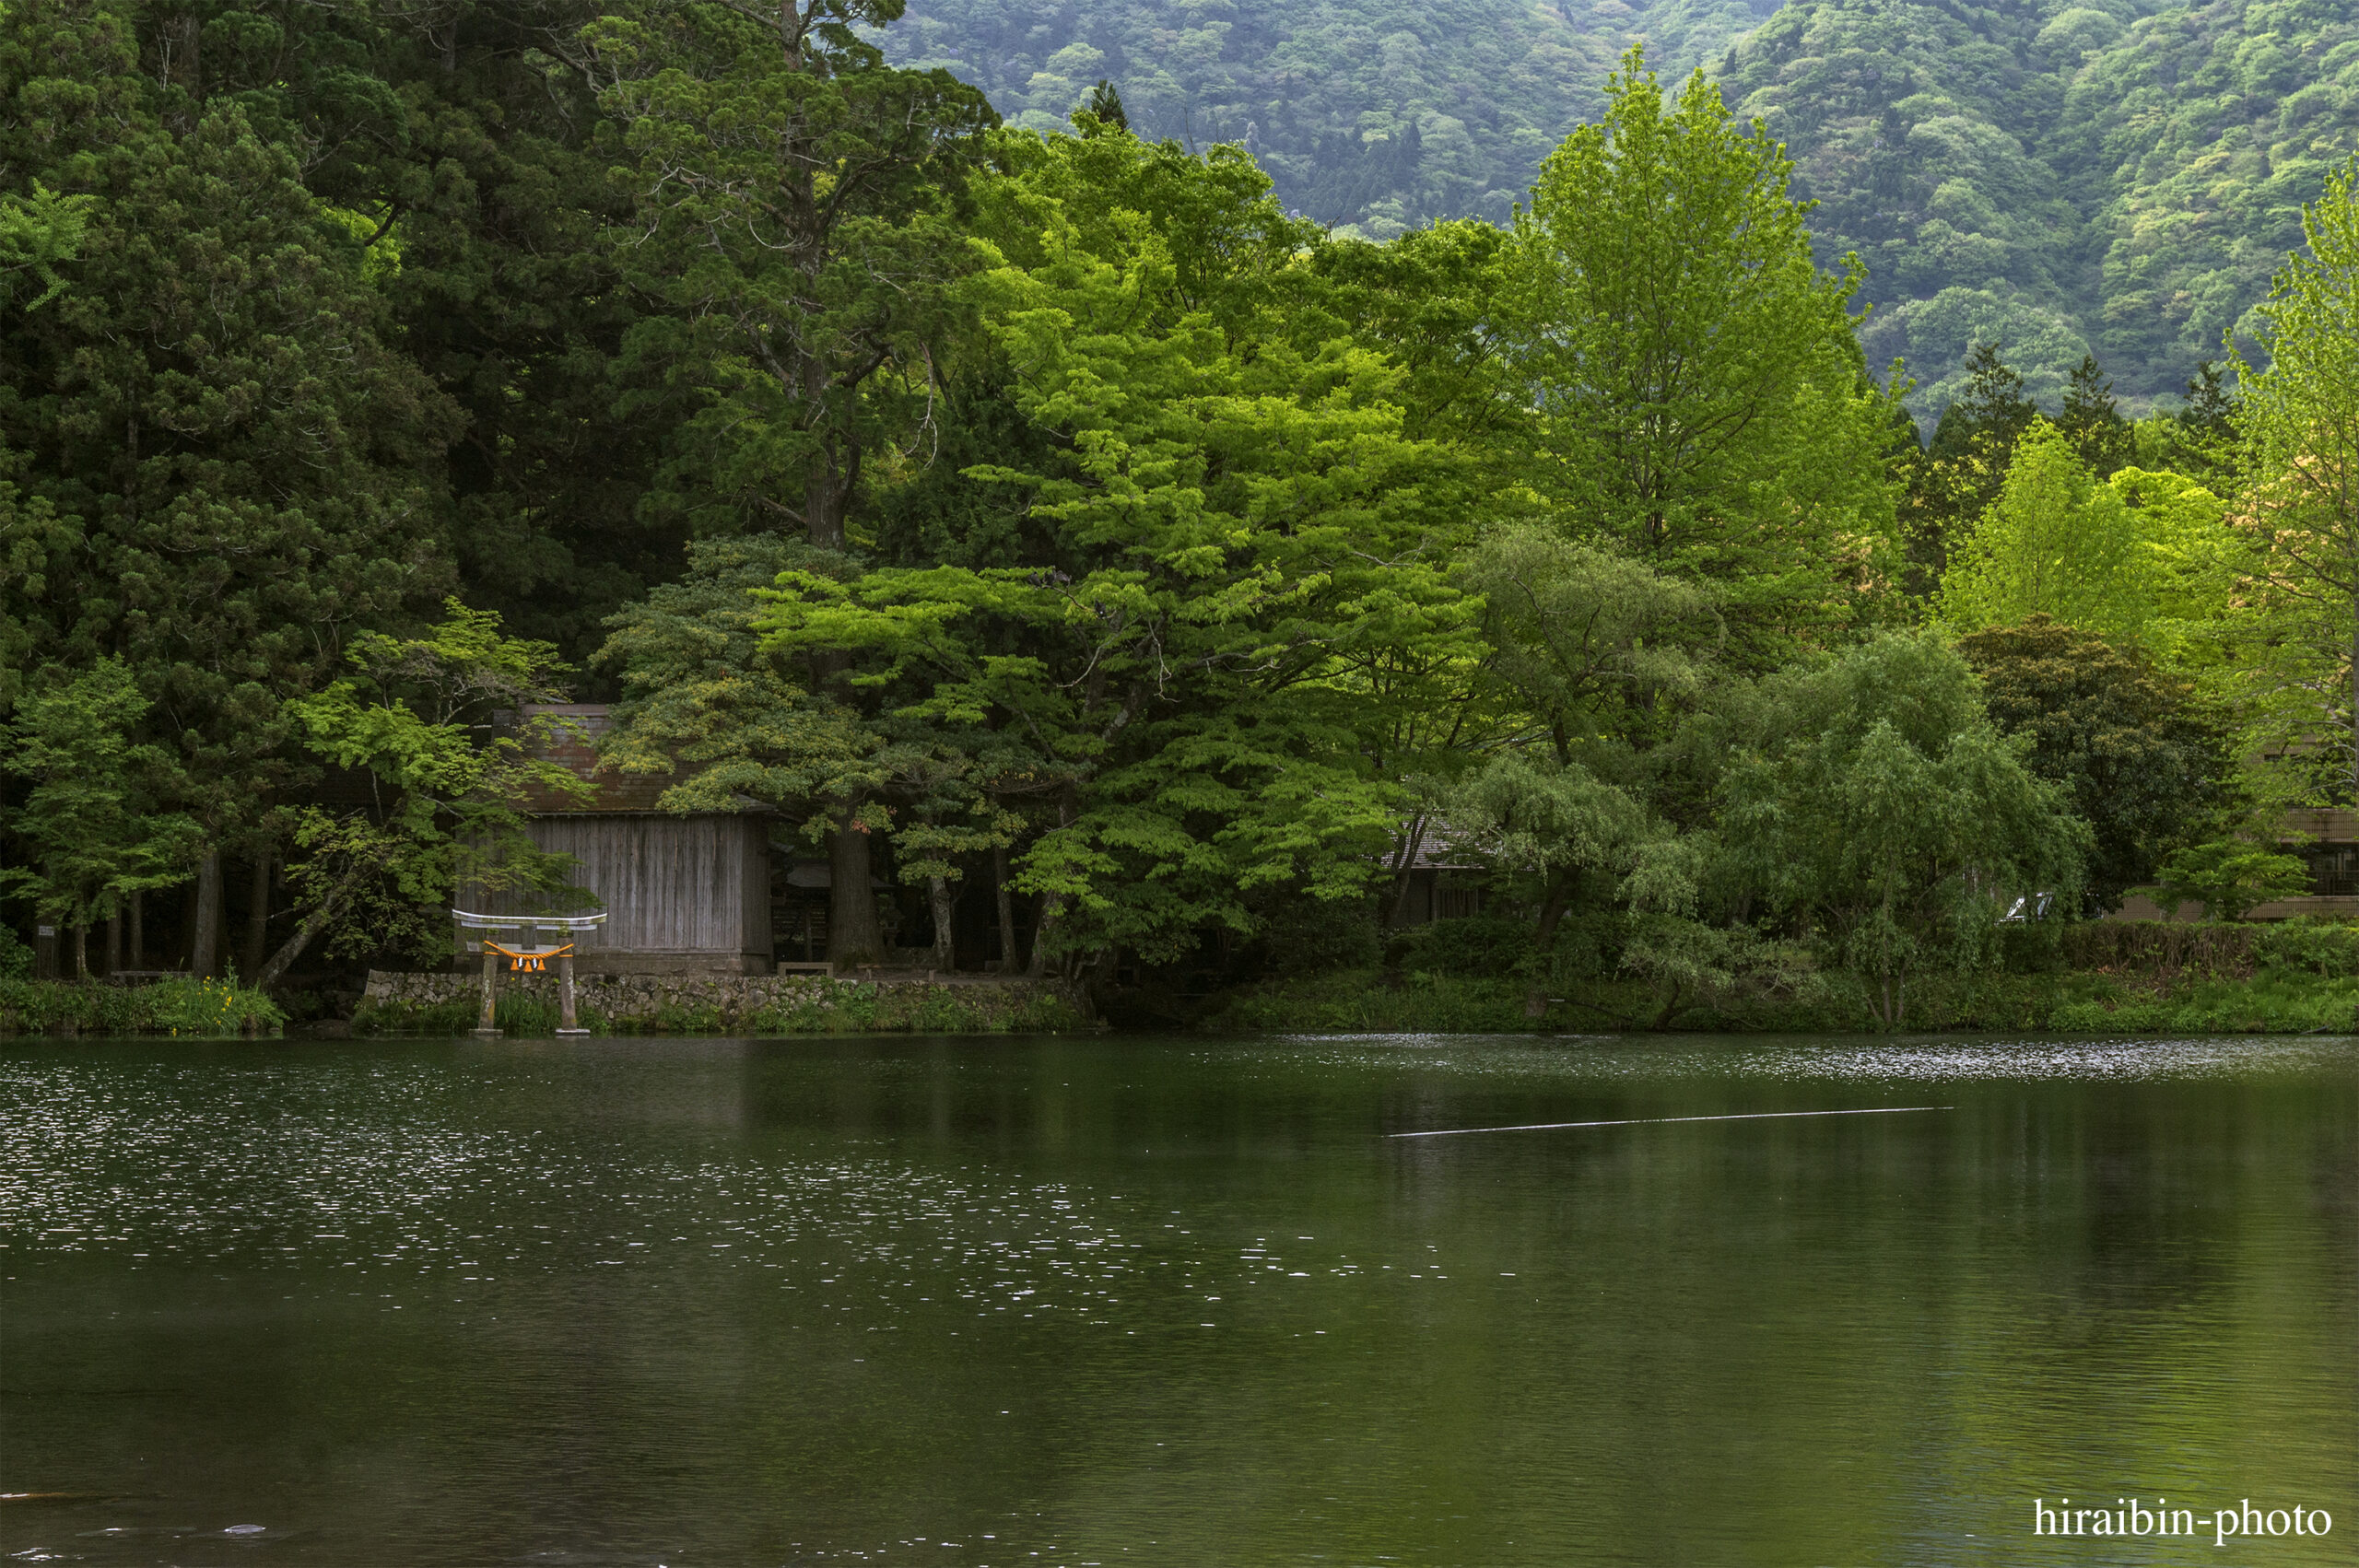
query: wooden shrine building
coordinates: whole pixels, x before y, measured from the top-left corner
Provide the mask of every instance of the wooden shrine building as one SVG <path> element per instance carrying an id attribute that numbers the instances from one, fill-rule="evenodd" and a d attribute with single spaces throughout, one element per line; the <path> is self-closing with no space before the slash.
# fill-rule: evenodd
<path id="1" fill-rule="evenodd" d="M 527 799 L 530 836 L 543 848 L 574 857 L 574 882 L 599 895 L 608 915 L 604 923 L 578 942 L 577 967 L 581 974 L 767 974 L 773 971 L 769 811 L 750 801 L 735 811 L 681 814 L 661 808 L 660 798 L 684 776 L 628 774 L 602 766 L 594 745 L 611 723 L 605 704 L 565 704 L 528 708 L 527 716 L 569 720 L 574 731 L 543 752 L 593 787 L 588 798 L 540 792 Z"/>

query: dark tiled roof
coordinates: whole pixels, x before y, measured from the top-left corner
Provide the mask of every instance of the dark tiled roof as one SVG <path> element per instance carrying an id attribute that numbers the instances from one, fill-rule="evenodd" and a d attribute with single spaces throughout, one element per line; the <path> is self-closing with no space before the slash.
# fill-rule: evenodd
<path id="1" fill-rule="evenodd" d="M 553 743 L 534 747 L 534 754 L 559 764 L 593 787 L 593 793 L 584 797 L 535 789 L 525 791 L 524 809 L 537 814 L 566 814 L 660 812 L 663 794 L 698 770 L 691 765 L 669 774 L 625 773 L 602 765 L 595 745 L 612 724 L 605 704 L 550 704 L 528 706 L 523 712 L 526 719 L 549 718 L 566 721 Z"/>

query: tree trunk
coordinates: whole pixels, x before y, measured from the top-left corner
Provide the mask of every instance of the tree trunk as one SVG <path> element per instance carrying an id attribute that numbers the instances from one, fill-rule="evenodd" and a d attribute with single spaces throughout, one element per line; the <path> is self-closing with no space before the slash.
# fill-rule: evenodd
<path id="1" fill-rule="evenodd" d="M 276 984 L 320 931 L 330 922 L 346 890 L 340 886 L 332 891 L 317 908 L 300 921 L 287 942 L 262 964 L 251 983 L 255 989 L 266 989 Z"/>
<path id="2" fill-rule="evenodd" d="M 133 969 L 144 969 L 147 965 L 146 942 L 144 926 L 144 891 L 135 891 L 130 897 L 129 919 L 129 935 L 130 965 Z"/>
<path id="3" fill-rule="evenodd" d="M 192 974 L 207 978 L 215 975 L 220 961 L 223 916 L 221 857 L 217 849 L 208 851 L 199 862 L 194 927 L 191 939 L 190 966 Z"/>
<path id="4" fill-rule="evenodd" d="M 839 807 L 829 838 L 830 885 L 827 960 L 839 969 L 879 963 L 882 957 L 882 936 L 872 886 L 870 834 L 852 823 L 852 806 Z"/>
<path id="5" fill-rule="evenodd" d="M 107 920 L 106 972 L 111 975 L 123 969 L 123 917 L 119 912 Z"/>
<path id="6" fill-rule="evenodd" d="M 852 448 L 839 457 L 830 443 L 823 445 L 804 483 L 804 519 L 807 542 L 821 548 L 839 550 L 844 547 L 850 498 L 856 485 L 861 463 L 858 448 Z"/>
<path id="7" fill-rule="evenodd" d="M 1421 814 L 1415 818 L 1393 874 L 1394 889 L 1382 927 L 1386 931 L 1398 929 L 1402 921 L 1409 894 L 1414 883 L 1414 873 L 1426 827 L 1426 818 Z"/>
<path id="8" fill-rule="evenodd" d="M 929 879 L 929 891 L 933 927 L 933 966 L 940 972 L 955 971 L 956 964 L 954 924 L 956 909 L 956 890 L 948 878 L 935 876 Z"/>
<path id="9" fill-rule="evenodd" d="M 1567 867 L 1552 872 L 1544 893 L 1535 939 L 1535 956 L 1541 965 L 1541 972 L 1532 977 L 1525 999 L 1524 1014 L 1529 1020 L 1544 1017 L 1548 1005 L 1547 991 L 1549 980 L 1547 963 L 1555 935 L 1578 884 L 1578 873 Z"/>
<path id="10" fill-rule="evenodd" d="M 1005 976 L 1014 976 L 1019 969 L 1018 943 L 1014 917 L 1014 902 L 1010 886 L 1006 845 L 994 845 L 992 861 L 999 934 L 1001 973 Z"/>
<path id="11" fill-rule="evenodd" d="M 250 976 L 258 972 L 264 959 L 273 882 L 271 855 L 265 848 L 259 854 L 252 867 L 250 886 L 250 905 L 247 931 L 241 956 L 242 969 Z"/>
<path id="12" fill-rule="evenodd" d="M 1050 938 L 1062 912 L 1062 900 L 1058 895 L 1044 891 L 1039 897 L 1039 911 L 1028 965 L 1026 973 L 1028 978 L 1039 979 L 1047 977 Z"/>
<path id="13" fill-rule="evenodd" d="M 72 929 L 73 937 L 74 975 L 76 981 L 86 981 L 90 977 L 88 962 L 87 922 L 76 924 Z"/>

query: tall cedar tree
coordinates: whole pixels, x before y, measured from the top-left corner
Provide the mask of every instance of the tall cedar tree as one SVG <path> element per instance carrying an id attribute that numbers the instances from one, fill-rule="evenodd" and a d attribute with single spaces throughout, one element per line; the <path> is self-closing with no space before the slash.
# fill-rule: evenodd
<path id="1" fill-rule="evenodd" d="M 792 527 L 819 551 L 847 552 L 863 463 L 876 450 L 920 433 L 935 412 L 937 351 L 958 316 L 950 290 L 971 253 L 953 216 L 966 170 L 995 117 L 982 96 L 946 73 L 888 70 L 857 29 L 881 27 L 900 15 L 900 0 L 787 0 L 779 6 L 687 3 L 601 20 L 585 32 L 629 162 L 616 172 L 637 204 L 637 226 L 618 238 L 625 276 L 665 308 L 637 325 L 627 347 L 634 374 L 646 385 L 692 385 L 704 401 L 675 455 L 686 485 L 709 496 L 708 527 Z M 870 827 L 853 790 L 832 802 L 830 958 L 873 962 L 883 944 L 871 884 Z M 811 685 L 848 696 L 839 649 L 809 649 Z"/>
<path id="2" fill-rule="evenodd" d="M 0 170 L 91 202 L 68 291 L 40 308 L 0 316 L 0 442 L 43 522 L 9 595 L 10 641 L 29 661 L 85 669 L 109 654 L 124 659 L 148 708 L 144 732 L 171 745 L 203 841 L 194 959 L 204 969 L 219 959 L 221 857 L 261 831 L 273 791 L 298 777 L 284 704 L 327 680 L 353 630 L 395 618 L 439 579 L 437 458 L 455 428 L 454 410 L 394 344 L 385 302 L 365 279 L 363 250 L 309 189 L 295 154 L 265 133 L 288 110 L 273 92 L 205 94 L 189 29 L 175 19 L 76 0 L 35 0 L 0 12 L 0 76 L 13 89 L 0 124 Z"/>

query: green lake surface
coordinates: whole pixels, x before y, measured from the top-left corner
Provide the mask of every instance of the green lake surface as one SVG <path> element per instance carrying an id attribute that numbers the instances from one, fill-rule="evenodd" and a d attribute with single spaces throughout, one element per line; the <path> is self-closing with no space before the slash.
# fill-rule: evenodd
<path id="1" fill-rule="evenodd" d="M 0 1044 L 0 1492 L 65 1494 L 0 1502 L 0 1562 L 217 1564 L 1575 1564 L 2342 1563 L 2359 1562 L 2359 1044 L 2347 1039 L 2092 1040 L 1333 1036 L 1218 1040 L 1097 1037 Z M 2036 1536 L 2035 1504 L 2185 1506 L 2202 1517 L 2195 1539 Z M 2215 1509 L 2326 1510 L 2331 1531 L 2214 1544 Z M 1661 1117 L 1731 1117 L 1408 1138 L 1423 1130 Z"/>

